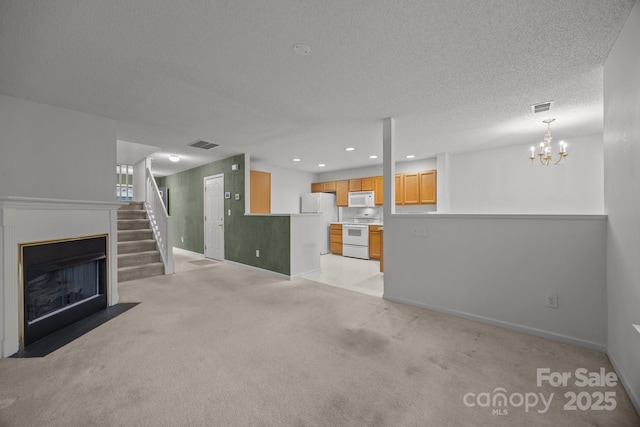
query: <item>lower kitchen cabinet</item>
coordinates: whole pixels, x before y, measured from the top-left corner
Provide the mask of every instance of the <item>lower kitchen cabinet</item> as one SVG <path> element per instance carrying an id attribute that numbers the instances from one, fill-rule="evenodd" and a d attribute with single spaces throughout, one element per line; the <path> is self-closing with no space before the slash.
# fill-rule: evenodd
<path id="1" fill-rule="evenodd" d="M 369 228 L 369 257 L 372 259 L 381 259 L 381 250 L 382 246 L 381 241 L 381 226 L 374 226 L 372 224 Z"/>
<path id="2" fill-rule="evenodd" d="M 330 249 L 332 254 L 342 255 L 342 224 L 330 224 Z"/>

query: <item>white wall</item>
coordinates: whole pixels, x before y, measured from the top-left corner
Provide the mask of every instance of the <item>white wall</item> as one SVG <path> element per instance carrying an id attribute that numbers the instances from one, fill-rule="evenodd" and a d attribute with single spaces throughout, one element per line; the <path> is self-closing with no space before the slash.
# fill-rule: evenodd
<path id="1" fill-rule="evenodd" d="M 0 95 L 0 196 L 16 196 L 76 200 L 115 201 L 116 149 L 116 121 L 105 118 L 16 98 Z"/>
<path id="2" fill-rule="evenodd" d="M 603 351 L 606 345 L 606 306 L 605 265 L 606 217 L 523 216 L 435 215 L 423 216 L 392 215 L 384 218 L 385 277 L 384 298 L 473 319 Z M 546 292 L 558 295 L 559 309 L 545 307 Z"/>
<path id="3" fill-rule="evenodd" d="M 429 159 L 424 159 L 408 161 L 397 161 L 395 169 L 396 173 L 411 173 L 437 169 L 437 158 L 427 158 Z"/>
<path id="4" fill-rule="evenodd" d="M 449 155 L 448 211 L 452 213 L 487 213 L 586 214 L 604 214 L 603 151 L 602 134 L 571 139 L 567 139 L 569 155 L 563 165 L 536 167 L 530 164 L 528 146 L 507 147 L 498 149 Z"/>
<path id="5" fill-rule="evenodd" d="M 316 174 L 281 168 L 270 165 L 263 162 L 251 161 L 251 169 L 271 173 L 271 213 L 300 213 L 300 195 L 311 191 L 311 183 L 316 181 Z"/>
<path id="6" fill-rule="evenodd" d="M 117 233 L 116 172 L 116 122 L 110 119 L 16 98 L 0 95 L 0 354 L 6 356 L 16 353 L 19 344 L 18 333 L 19 282 L 18 277 L 18 247 L 20 243 L 58 239 L 105 233 L 109 234 L 110 260 L 117 259 L 117 247 L 113 236 Z M 117 282 L 117 262 L 109 263 L 109 305 L 118 303 Z"/>
<path id="7" fill-rule="evenodd" d="M 640 39 L 640 3 L 636 3 L 623 29 L 606 61 L 604 73 L 605 117 L 604 149 L 605 163 L 605 199 L 609 221 L 607 247 L 608 355 L 636 408 L 640 413 L 640 371 L 638 364 L 640 357 L 640 335 L 631 324 L 640 324 L 640 178 L 638 163 L 640 156 L 640 52 L 637 46 Z"/>
<path id="8" fill-rule="evenodd" d="M 382 165 L 376 165 L 372 166 L 363 167 L 320 173 L 317 176 L 317 182 L 333 181 L 367 177 L 383 175 Z"/>
<path id="9" fill-rule="evenodd" d="M 317 182 L 332 181 L 349 179 L 376 176 L 383 175 L 383 169 L 382 165 L 375 165 L 364 167 L 356 168 L 334 171 L 318 174 Z M 398 162 L 396 164 L 396 173 L 404 173 L 419 172 L 427 170 L 432 170 L 437 168 L 437 163 L 436 158 L 431 158 L 427 159 L 414 160 Z"/>

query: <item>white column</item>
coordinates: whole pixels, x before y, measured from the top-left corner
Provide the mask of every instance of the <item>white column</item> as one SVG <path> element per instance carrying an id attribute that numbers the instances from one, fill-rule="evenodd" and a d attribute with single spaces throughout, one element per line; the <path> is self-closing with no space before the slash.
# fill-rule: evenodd
<path id="1" fill-rule="evenodd" d="M 1 231 L 2 243 L 0 264 L 2 275 L 0 279 L 2 282 L 2 294 L 0 298 L 2 304 L 3 312 L 0 321 L 0 333 L 2 333 L 0 344 L 0 349 L 2 352 L 2 357 L 8 357 L 15 353 L 19 350 L 19 300 L 18 255 L 15 227 L 17 213 L 16 209 L 5 208 L 0 210 L 1 214 Z"/>
<path id="2" fill-rule="evenodd" d="M 133 201 L 143 202 L 145 201 L 146 185 L 146 166 L 147 162 L 145 158 L 139 162 L 132 166 L 133 179 L 132 177 L 133 193 Z"/>
<path id="3" fill-rule="evenodd" d="M 108 247 L 109 255 L 108 278 L 107 286 L 108 298 L 108 305 L 113 306 L 119 302 L 118 286 L 117 245 L 117 209 L 111 209 L 109 216 L 110 223 L 109 240 L 109 249 Z"/>
<path id="4" fill-rule="evenodd" d="M 395 214 L 395 159 L 393 146 L 395 141 L 395 122 L 393 118 L 385 118 L 383 121 L 383 160 L 384 192 L 383 211 L 385 219 L 390 218 L 390 214 Z"/>
<path id="5" fill-rule="evenodd" d="M 442 213 L 448 213 L 450 210 L 449 192 L 450 186 L 450 166 L 449 168 L 450 160 L 449 153 L 441 153 L 437 155 L 437 212 Z"/>

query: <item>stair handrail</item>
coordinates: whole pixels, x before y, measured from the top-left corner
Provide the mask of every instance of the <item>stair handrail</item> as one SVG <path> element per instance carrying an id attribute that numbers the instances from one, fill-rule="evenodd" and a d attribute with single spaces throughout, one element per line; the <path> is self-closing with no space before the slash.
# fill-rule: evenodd
<path id="1" fill-rule="evenodd" d="M 150 168 L 146 167 L 146 181 L 145 206 L 159 251 L 165 268 L 165 274 L 174 274 L 173 244 L 173 222 L 166 209 L 156 182 L 151 172 Z"/>

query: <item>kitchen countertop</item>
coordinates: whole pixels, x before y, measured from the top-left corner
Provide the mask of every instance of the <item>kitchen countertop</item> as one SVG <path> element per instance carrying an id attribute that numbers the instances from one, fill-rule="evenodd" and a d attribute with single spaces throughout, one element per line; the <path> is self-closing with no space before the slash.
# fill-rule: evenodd
<path id="1" fill-rule="evenodd" d="M 383 226 L 383 223 L 381 222 L 363 222 L 347 221 L 343 221 L 341 222 L 331 222 L 330 224 L 342 225 L 347 224 L 370 225 L 377 226 Z"/>

